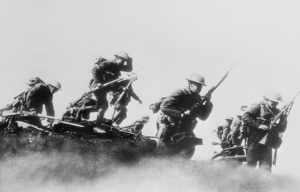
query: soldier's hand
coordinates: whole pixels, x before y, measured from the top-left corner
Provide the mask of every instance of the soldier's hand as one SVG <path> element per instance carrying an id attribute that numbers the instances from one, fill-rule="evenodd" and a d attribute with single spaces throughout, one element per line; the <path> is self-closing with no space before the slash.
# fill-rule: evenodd
<path id="1" fill-rule="evenodd" d="M 37 112 L 35 111 L 31 111 L 30 114 L 30 116 L 37 116 Z"/>
<path id="2" fill-rule="evenodd" d="M 47 119 L 48 124 L 47 127 L 51 127 L 54 121 L 51 119 Z"/>
<path id="3" fill-rule="evenodd" d="M 270 127 L 266 125 L 261 124 L 258 128 L 264 130 L 270 130 Z"/>
<path id="4" fill-rule="evenodd" d="M 211 99 L 212 95 L 209 93 L 208 92 L 205 96 L 206 101 L 209 102 Z"/>
<path id="5" fill-rule="evenodd" d="M 156 108 L 152 103 L 149 107 L 150 111 L 151 110 L 154 114 L 156 110 Z"/>
<path id="6" fill-rule="evenodd" d="M 191 114 L 191 111 L 189 110 L 187 110 L 181 114 L 182 119 L 183 117 Z"/>
<path id="7" fill-rule="evenodd" d="M 282 132 L 278 132 L 278 135 L 281 140 L 283 136 L 283 133 Z"/>
<path id="8" fill-rule="evenodd" d="M 139 104 L 142 104 L 142 101 L 140 99 L 138 100 Z"/>
<path id="9" fill-rule="evenodd" d="M 102 84 L 100 83 L 96 83 L 90 87 L 90 92 L 95 92 L 97 90 L 101 87 L 102 87 Z"/>

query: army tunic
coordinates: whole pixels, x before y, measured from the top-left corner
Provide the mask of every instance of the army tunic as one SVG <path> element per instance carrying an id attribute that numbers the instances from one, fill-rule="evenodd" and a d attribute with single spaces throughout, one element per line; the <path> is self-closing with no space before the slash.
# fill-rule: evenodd
<path id="1" fill-rule="evenodd" d="M 259 104 L 255 104 L 250 107 L 244 114 L 242 120 L 243 118 L 244 126 L 248 126 L 249 133 L 247 153 L 247 164 L 250 166 L 256 166 L 257 162 L 259 162 L 259 167 L 267 170 L 271 170 L 272 162 L 272 149 L 266 146 L 258 143 L 265 135 L 268 131 L 257 128 L 262 124 L 269 126 L 271 122 L 272 118 L 280 112 L 277 108 L 272 109 L 268 107 L 266 103 L 261 103 Z M 286 125 L 279 130 L 282 132 L 286 129 Z"/>
<path id="2" fill-rule="evenodd" d="M 96 83 L 101 83 L 101 84 L 109 82 L 116 79 L 121 75 L 120 71 L 129 72 L 133 71 L 132 70 L 132 63 L 130 62 L 126 65 L 116 63 L 114 60 L 110 61 L 109 61 L 106 60 L 99 63 L 96 63 L 92 71 L 93 78 Z"/>
<path id="3" fill-rule="evenodd" d="M 99 62 L 97 62 L 92 70 L 92 74 L 94 83 L 99 83 L 101 84 L 106 83 L 112 81 L 116 79 L 121 75 L 121 71 L 127 72 L 131 72 L 132 70 L 132 62 L 127 62 L 127 64 L 126 65 L 117 63 L 113 60 L 114 61 L 108 61 L 104 59 L 100 59 Z M 111 91 L 115 92 L 119 89 L 119 85 L 115 84 L 114 85 L 104 88 L 97 90 L 94 94 L 97 100 L 96 109 L 98 110 L 97 119 L 97 127 L 101 126 L 103 117 L 105 113 L 108 108 L 107 93 Z"/>
<path id="4" fill-rule="evenodd" d="M 55 116 L 55 113 L 53 105 L 53 95 L 50 91 L 50 89 L 46 84 L 40 83 L 38 84 L 36 84 L 27 94 L 26 98 L 26 102 L 25 104 L 28 110 L 31 111 L 35 111 L 38 113 L 42 113 L 43 107 L 44 104 L 48 116 Z"/>
<path id="5" fill-rule="evenodd" d="M 189 86 L 180 89 L 176 90 L 169 96 L 164 99 L 161 104 L 160 108 L 162 112 L 158 120 L 159 128 L 158 138 L 166 141 L 170 141 L 170 137 L 174 134 L 180 132 L 186 132 L 193 135 L 193 130 L 197 123 L 196 117 L 202 120 L 206 120 L 209 116 L 212 110 L 213 106 L 212 102 L 208 102 L 204 105 L 201 104 L 201 97 L 198 93 L 194 93 L 190 90 Z M 181 119 L 181 114 L 188 110 L 191 110 L 191 114 L 185 116 Z M 194 105 L 199 102 L 199 105 Z"/>

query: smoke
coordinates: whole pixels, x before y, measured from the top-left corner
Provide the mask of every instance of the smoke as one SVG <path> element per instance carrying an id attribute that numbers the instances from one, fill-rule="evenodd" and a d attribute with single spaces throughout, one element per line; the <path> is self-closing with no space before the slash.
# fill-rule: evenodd
<path id="1" fill-rule="evenodd" d="M 285 175 L 277 175 L 265 172 L 255 169 L 253 170 L 239 164 L 220 162 L 196 161 L 189 161 L 173 158 L 169 159 L 163 158 L 156 158 L 146 153 L 141 153 L 132 149 L 132 144 L 122 143 L 115 144 L 107 141 L 89 142 L 58 138 L 43 138 L 39 135 L 32 136 L 29 143 L 26 134 L 22 136 L 13 135 L 9 136 L 2 135 L 0 139 L 1 148 L 0 169 L 0 191 L 54 191 L 58 192 L 63 191 L 85 191 L 89 192 L 98 191 L 144 191 L 148 192 L 157 191 L 220 191 L 224 192 L 229 191 L 261 191 L 265 192 L 272 191 L 297 191 L 299 185 L 296 179 Z"/>

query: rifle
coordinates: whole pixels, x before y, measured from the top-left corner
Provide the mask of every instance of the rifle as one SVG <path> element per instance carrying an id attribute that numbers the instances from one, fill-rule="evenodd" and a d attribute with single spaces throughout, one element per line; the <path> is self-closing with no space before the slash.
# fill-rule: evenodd
<path id="1" fill-rule="evenodd" d="M 114 106 L 116 109 L 121 100 L 124 96 L 126 92 L 127 92 L 129 87 L 133 82 L 134 81 L 137 79 L 138 74 L 134 74 L 136 75 L 132 77 L 132 78 L 127 85 L 123 90 L 123 91 L 118 98 L 114 105 Z"/>
<path id="2" fill-rule="evenodd" d="M 276 150 L 279 148 L 282 142 L 281 138 L 279 136 L 279 130 L 286 122 L 288 116 L 294 103 L 294 101 L 299 94 L 300 92 L 300 90 L 280 111 L 274 118 L 271 122 L 270 125 L 270 130 L 265 135 L 259 142 L 260 144 L 268 146 Z"/>
<path id="3" fill-rule="evenodd" d="M 131 75 L 130 77 L 131 79 L 127 85 L 124 89 L 122 93 L 120 95 L 117 100 L 114 104 L 114 108 L 116 109 L 122 98 L 123 98 L 125 94 L 128 90 L 129 86 L 136 80 L 140 72 L 142 71 L 143 67 L 142 67 L 139 72 L 139 73 Z M 113 115 L 114 117 L 114 114 Z"/>
<path id="4" fill-rule="evenodd" d="M 45 118 L 55 120 L 53 121 L 58 121 L 58 122 L 63 124 L 70 125 L 82 128 L 85 128 L 85 126 L 78 124 L 77 124 L 66 122 L 60 119 L 54 117 L 42 115 L 40 114 L 36 115 L 41 118 Z"/>
<path id="5" fill-rule="evenodd" d="M 213 160 L 217 158 L 218 157 L 222 156 L 223 157 L 232 156 L 232 153 L 236 150 L 241 149 L 245 149 L 241 146 L 237 146 L 239 147 L 229 147 L 224 149 L 220 152 L 213 155 L 211 159 Z"/>
<path id="6" fill-rule="evenodd" d="M 201 99 L 201 102 L 199 103 L 197 103 L 189 110 L 192 111 L 196 108 L 201 104 L 202 105 L 207 104 L 205 103 L 209 102 L 210 98 L 212 94 L 225 79 L 225 77 L 226 79 L 228 75 L 231 70 L 240 62 L 243 57 L 241 57 L 238 61 L 238 62 L 233 65 L 230 69 L 228 72 L 227 70 L 227 72 L 217 84 L 217 85 L 212 87 Z"/>
<path id="7" fill-rule="evenodd" d="M 84 128 L 84 126 L 83 125 L 75 124 L 63 121 L 63 120 L 53 117 L 49 116 L 45 116 L 45 115 L 38 114 L 37 116 L 41 118 L 45 118 L 52 119 L 52 120 L 60 122 L 60 123 L 70 125 L 79 127 Z M 30 116 L 30 112 L 24 111 L 21 112 L 11 113 L 10 112 L 6 113 L 3 114 L 2 117 L 6 117 L 20 115 L 25 115 Z"/>
<path id="8" fill-rule="evenodd" d="M 70 103 L 70 107 L 72 107 L 76 105 L 80 101 L 84 98 L 88 98 L 90 95 L 92 93 L 98 90 L 108 86 L 115 83 L 119 83 L 128 79 L 132 78 L 132 76 L 127 76 L 129 77 L 122 77 L 111 81 L 102 85 L 99 83 L 92 83 L 89 88 L 90 88 L 90 90 L 86 92 L 82 95 L 81 96 L 81 97 Z"/>
<path id="9" fill-rule="evenodd" d="M 217 84 L 217 85 L 212 87 L 206 94 L 206 95 L 202 97 L 203 104 L 205 102 L 203 101 L 208 101 L 213 92 L 217 89 L 222 82 L 226 79 L 230 71 L 241 61 L 243 57 L 242 57 L 230 68 L 229 72 L 228 70 L 227 72 Z"/>

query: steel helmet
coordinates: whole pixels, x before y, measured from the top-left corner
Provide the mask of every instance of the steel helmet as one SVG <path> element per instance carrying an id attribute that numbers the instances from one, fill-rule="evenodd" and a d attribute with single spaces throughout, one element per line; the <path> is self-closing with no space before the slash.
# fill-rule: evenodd
<path id="1" fill-rule="evenodd" d="M 246 112 L 244 111 L 240 110 L 238 111 L 236 116 L 244 116 L 242 115 Z"/>
<path id="2" fill-rule="evenodd" d="M 52 85 L 54 87 L 59 89 L 60 91 L 61 89 L 61 85 L 58 81 L 54 80 L 48 83 L 48 84 Z"/>
<path id="3" fill-rule="evenodd" d="M 263 97 L 274 102 L 281 102 L 283 101 L 280 93 L 279 93 L 275 91 L 269 91 L 269 92 L 263 95 Z"/>
<path id="4" fill-rule="evenodd" d="M 195 82 L 203 85 L 206 86 L 204 77 L 202 75 L 195 73 L 191 75 L 187 78 L 186 79 L 186 80 Z"/>
<path id="5" fill-rule="evenodd" d="M 226 117 L 225 120 L 229 120 L 232 121 L 233 119 L 233 117 L 229 116 L 231 117 Z"/>
<path id="6" fill-rule="evenodd" d="M 129 55 L 125 52 L 120 52 L 114 55 L 116 57 L 120 57 L 126 60 L 129 60 Z"/>

